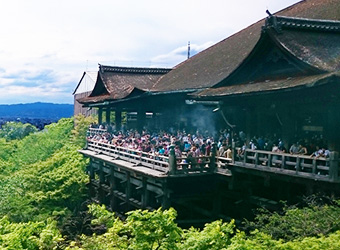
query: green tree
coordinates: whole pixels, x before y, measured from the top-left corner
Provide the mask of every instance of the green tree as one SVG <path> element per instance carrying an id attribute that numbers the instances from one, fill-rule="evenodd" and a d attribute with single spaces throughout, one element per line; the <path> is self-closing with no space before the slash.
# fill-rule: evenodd
<path id="1" fill-rule="evenodd" d="M 24 124 L 20 122 L 8 122 L 4 124 L 0 130 L 0 137 L 5 138 L 7 141 L 12 140 L 21 139 L 32 133 L 37 132 L 38 130 L 36 127 L 28 123 Z"/>

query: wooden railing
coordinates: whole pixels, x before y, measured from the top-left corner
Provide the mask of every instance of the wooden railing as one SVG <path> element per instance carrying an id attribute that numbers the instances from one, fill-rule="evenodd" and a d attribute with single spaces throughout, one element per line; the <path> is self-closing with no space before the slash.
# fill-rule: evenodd
<path id="1" fill-rule="evenodd" d="M 107 132 L 107 130 L 106 129 L 96 128 L 89 128 L 87 132 L 87 136 L 90 137 L 91 137 L 95 135 L 100 135 Z"/>
<path id="2" fill-rule="evenodd" d="M 169 156 L 157 155 L 123 147 L 88 139 L 87 144 L 87 149 L 92 151 L 110 156 L 115 159 L 119 159 L 152 169 L 156 170 L 169 175 L 178 175 L 199 174 L 217 172 L 221 174 L 231 174 L 230 169 L 231 166 L 258 170 L 268 172 L 305 177 L 308 178 L 321 179 L 326 181 L 335 182 L 340 180 L 339 175 L 339 161 L 337 152 L 331 152 L 329 158 L 312 158 L 308 156 L 300 155 L 294 155 L 283 153 L 277 153 L 268 151 L 254 150 L 246 149 L 243 155 L 238 157 L 235 152 L 232 159 L 221 157 L 212 156 L 188 157 L 184 156 L 176 159 L 173 148 L 170 151 Z"/>
<path id="3" fill-rule="evenodd" d="M 166 173 L 170 170 L 168 168 L 169 162 L 169 158 L 164 156 L 151 154 L 136 150 L 118 146 L 112 145 L 113 144 L 104 143 L 92 140 L 87 140 L 87 149 L 92 151 L 110 156 L 116 159 L 121 159 L 125 161 L 133 163 L 137 165 L 142 165 L 152 169 L 160 171 Z"/>
<path id="4" fill-rule="evenodd" d="M 331 152 L 328 158 L 321 157 L 317 158 L 303 155 L 295 155 L 284 153 L 279 153 L 267 151 L 256 150 L 246 149 L 243 155 L 239 156 L 237 154 L 233 154 L 235 159 L 234 164 L 238 166 L 244 166 L 256 168 L 260 170 L 268 171 L 273 172 L 281 172 L 290 175 L 299 175 L 309 177 L 313 177 L 328 179 L 332 181 L 336 181 L 339 180 L 339 169 L 338 152 Z"/>

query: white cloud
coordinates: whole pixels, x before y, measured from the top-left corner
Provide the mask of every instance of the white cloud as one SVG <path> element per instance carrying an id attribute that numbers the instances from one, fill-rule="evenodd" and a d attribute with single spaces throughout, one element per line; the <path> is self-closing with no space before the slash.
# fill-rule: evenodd
<path id="1" fill-rule="evenodd" d="M 0 18 L 2 25 L 0 40 L 0 103 L 12 103 L 44 101 L 49 98 L 58 103 L 72 103 L 72 92 L 80 79 L 84 70 L 98 70 L 98 63 L 110 65 L 135 66 L 151 66 L 155 65 L 170 67 L 186 59 L 187 42 L 191 41 L 191 55 L 229 36 L 239 30 L 266 16 L 265 12 L 267 8 L 273 13 L 298 1 L 296 0 L 286 0 L 282 1 L 268 0 L 242 0 L 236 1 L 214 0 L 179 0 L 167 1 L 145 0 L 141 1 L 135 0 L 120 1 L 116 0 L 102 0 L 98 1 L 86 0 L 32 0 L 28 1 L 16 0 L 10 1 L 1 1 Z"/>

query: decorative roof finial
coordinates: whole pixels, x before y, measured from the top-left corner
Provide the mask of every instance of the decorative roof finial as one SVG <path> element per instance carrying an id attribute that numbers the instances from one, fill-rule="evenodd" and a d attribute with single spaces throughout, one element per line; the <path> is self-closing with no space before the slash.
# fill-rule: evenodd
<path id="1" fill-rule="evenodd" d="M 267 8 L 266 12 L 271 18 L 272 15 L 268 9 Z"/>
<path id="2" fill-rule="evenodd" d="M 190 40 L 188 43 L 188 60 L 190 57 Z"/>

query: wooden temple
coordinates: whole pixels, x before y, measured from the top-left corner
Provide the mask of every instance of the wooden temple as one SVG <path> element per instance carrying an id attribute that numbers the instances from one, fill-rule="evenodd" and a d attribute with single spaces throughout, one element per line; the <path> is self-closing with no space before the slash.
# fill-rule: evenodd
<path id="1" fill-rule="evenodd" d="M 149 155 L 88 140 L 88 146 L 80 152 L 91 159 L 89 173 L 91 181 L 90 188 L 93 196 L 116 211 L 123 213 L 134 208 L 154 209 L 160 206 L 165 208 L 172 206 L 180 211 L 179 220 L 190 224 L 218 218 L 240 218 L 250 216 L 251 208 L 261 206 L 276 207 L 279 200 L 295 201 L 296 197 L 318 192 L 338 194 L 339 177 L 340 123 L 340 0 L 305 0 L 267 17 L 228 38 L 201 52 L 172 69 L 114 67 L 100 65 L 95 87 L 89 96 L 80 100 L 84 107 L 98 109 L 98 123 L 114 124 L 116 131 L 122 128 L 122 114 L 134 114 L 135 122 L 124 124 L 130 128 L 166 129 L 170 127 L 189 131 L 198 129 L 217 130 L 227 127 L 234 132 L 244 131 L 248 141 L 255 135 L 276 134 L 287 146 L 295 142 L 299 136 L 311 137 L 316 135 L 323 138 L 331 152 L 329 158 L 315 159 L 305 156 L 282 153 L 278 154 L 268 151 L 247 149 L 242 159 L 236 157 L 237 145 L 233 145 L 233 160 L 213 155 L 200 160 L 197 165 L 181 164 L 171 151 L 168 157 L 156 159 Z M 102 133 L 99 129 L 92 129 L 91 133 Z"/>

